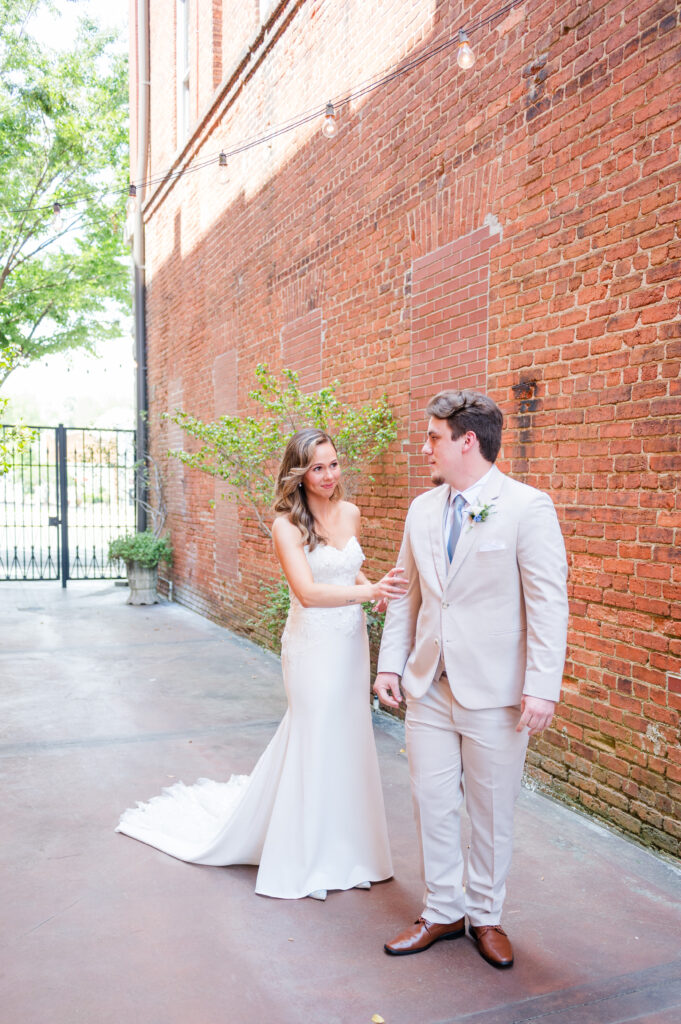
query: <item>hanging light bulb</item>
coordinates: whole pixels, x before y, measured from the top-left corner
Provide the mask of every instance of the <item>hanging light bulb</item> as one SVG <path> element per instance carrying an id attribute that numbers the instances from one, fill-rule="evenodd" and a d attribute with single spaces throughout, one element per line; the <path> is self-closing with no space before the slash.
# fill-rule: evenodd
<path id="1" fill-rule="evenodd" d="M 227 156 L 225 152 L 221 151 L 219 155 L 219 166 L 223 167 L 227 167 Z"/>
<path id="2" fill-rule="evenodd" d="M 459 30 L 459 40 L 457 58 L 457 62 L 460 68 L 466 70 L 473 66 L 475 59 L 473 51 L 468 42 L 468 36 L 464 30 Z"/>
<path id="3" fill-rule="evenodd" d="M 62 206 L 57 200 L 53 204 L 53 213 L 51 221 L 52 228 L 56 231 L 60 230 L 62 225 Z"/>
<path id="4" fill-rule="evenodd" d="M 131 217 L 134 213 L 136 206 L 137 187 L 132 183 L 129 185 L 128 198 L 126 206 L 126 212 L 128 217 Z"/>
<path id="5" fill-rule="evenodd" d="M 323 135 L 327 138 L 332 138 L 337 134 L 338 128 L 336 121 L 335 112 L 333 104 L 329 101 L 326 105 L 326 110 L 322 128 Z"/>

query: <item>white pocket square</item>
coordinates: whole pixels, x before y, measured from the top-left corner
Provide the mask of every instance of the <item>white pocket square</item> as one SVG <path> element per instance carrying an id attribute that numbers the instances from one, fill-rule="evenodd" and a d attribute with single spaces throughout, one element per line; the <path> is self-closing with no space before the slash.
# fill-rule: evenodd
<path id="1" fill-rule="evenodd" d="M 491 540 L 486 543 L 481 545 L 478 549 L 480 553 L 484 552 L 493 551 L 505 550 L 507 546 L 503 541 L 499 540 Z"/>

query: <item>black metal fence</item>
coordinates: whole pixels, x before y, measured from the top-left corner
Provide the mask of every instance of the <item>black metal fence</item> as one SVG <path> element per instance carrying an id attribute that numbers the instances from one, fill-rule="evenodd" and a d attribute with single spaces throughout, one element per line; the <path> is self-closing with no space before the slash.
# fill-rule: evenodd
<path id="1" fill-rule="evenodd" d="M 0 479 L 0 580 L 61 580 L 64 587 L 68 579 L 115 579 L 121 576 L 120 563 L 108 561 L 108 542 L 115 536 L 136 531 L 135 486 L 135 432 L 131 430 L 114 430 L 59 427 L 35 427 L 33 439 L 27 450 L 10 452 L 10 469 Z M 0 425 L 3 435 L 9 428 Z"/>

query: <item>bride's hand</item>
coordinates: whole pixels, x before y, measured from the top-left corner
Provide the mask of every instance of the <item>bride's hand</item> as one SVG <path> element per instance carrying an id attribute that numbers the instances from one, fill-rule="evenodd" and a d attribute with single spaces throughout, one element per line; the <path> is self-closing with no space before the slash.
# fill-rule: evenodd
<path id="1" fill-rule="evenodd" d="M 389 601 L 403 596 L 406 592 L 408 585 L 408 581 L 404 576 L 404 569 L 400 567 L 395 567 L 388 572 L 380 581 L 373 585 L 373 592 L 372 599 L 379 602 L 383 600 Z"/>

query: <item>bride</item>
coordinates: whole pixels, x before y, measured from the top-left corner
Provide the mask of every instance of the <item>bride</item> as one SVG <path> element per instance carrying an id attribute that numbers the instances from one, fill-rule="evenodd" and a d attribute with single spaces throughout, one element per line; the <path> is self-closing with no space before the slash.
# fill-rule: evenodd
<path id="1" fill-rule="evenodd" d="M 362 602 L 389 600 L 403 595 L 407 584 L 396 567 L 374 585 L 360 571 L 364 558 L 358 539 L 360 515 L 356 506 L 342 499 L 340 466 L 332 440 L 323 431 L 308 427 L 293 436 L 286 447 L 277 479 L 275 510 L 279 513 L 272 530 L 275 550 L 290 587 L 290 610 L 282 638 L 282 667 L 289 709 L 250 776 L 233 776 L 225 783 L 201 779 L 191 788 L 179 782 L 149 802 L 124 812 L 117 830 L 188 862 L 213 865 L 259 864 L 255 891 L 260 895 L 292 899 L 307 896 L 325 900 L 328 891 L 362 887 L 393 876 L 369 702 L 369 651 Z"/>

